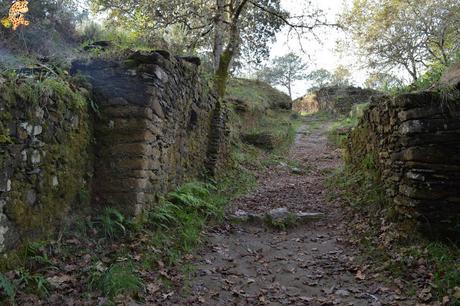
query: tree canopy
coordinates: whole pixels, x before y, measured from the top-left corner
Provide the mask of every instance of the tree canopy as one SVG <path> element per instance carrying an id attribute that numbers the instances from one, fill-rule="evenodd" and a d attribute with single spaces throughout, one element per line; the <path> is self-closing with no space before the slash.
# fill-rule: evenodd
<path id="1" fill-rule="evenodd" d="M 93 5 L 95 10 L 109 12 L 111 22 L 140 32 L 144 35 L 152 35 L 153 39 L 158 31 L 172 33 L 179 37 L 185 52 L 212 52 L 212 61 L 215 74 L 215 84 L 219 95 L 223 97 L 229 70 L 239 56 L 244 55 L 249 59 L 257 62 L 268 56 L 268 46 L 282 26 L 288 26 L 299 36 L 312 31 L 317 27 L 327 25 L 321 11 L 305 6 L 305 12 L 295 16 L 291 16 L 285 11 L 281 9 L 280 0 L 193 0 L 189 1 L 175 0 L 94 0 Z"/>
<path id="2" fill-rule="evenodd" d="M 342 17 L 342 23 L 352 35 L 357 44 L 359 53 L 366 59 L 368 67 L 386 72 L 390 72 L 400 68 L 404 69 L 411 77 L 414 82 L 419 78 L 422 72 L 432 65 L 440 64 L 447 67 L 459 51 L 460 47 L 460 2 L 456 0 L 355 0 L 352 6 Z"/>
<path id="3" fill-rule="evenodd" d="M 265 67 L 264 69 L 260 70 L 257 77 L 273 85 L 280 85 L 287 89 L 290 96 L 292 100 L 292 86 L 294 81 L 305 79 L 306 75 L 307 64 L 297 55 L 291 52 L 285 55 L 274 58 L 269 67 Z"/>

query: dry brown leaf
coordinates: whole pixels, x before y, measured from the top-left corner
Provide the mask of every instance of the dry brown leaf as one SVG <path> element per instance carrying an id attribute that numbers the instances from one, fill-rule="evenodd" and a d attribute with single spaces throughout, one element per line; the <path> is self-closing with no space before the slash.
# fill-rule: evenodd
<path id="1" fill-rule="evenodd" d="M 48 277 L 47 280 L 53 287 L 59 287 L 63 284 L 67 282 L 71 282 L 75 279 L 72 276 L 64 274 L 65 275 L 56 275 L 52 277 Z"/>
<path id="2" fill-rule="evenodd" d="M 454 297 L 458 299 L 460 299 L 460 287 L 454 287 L 453 292 L 454 290 L 453 294 L 453 298 Z"/>
<path id="3" fill-rule="evenodd" d="M 360 270 L 358 270 L 355 277 L 360 280 L 364 280 L 366 278 L 362 271 Z"/>
<path id="4" fill-rule="evenodd" d="M 154 283 L 149 283 L 146 288 L 148 293 L 151 294 L 153 294 L 160 290 L 160 289 L 159 285 L 158 285 Z"/>

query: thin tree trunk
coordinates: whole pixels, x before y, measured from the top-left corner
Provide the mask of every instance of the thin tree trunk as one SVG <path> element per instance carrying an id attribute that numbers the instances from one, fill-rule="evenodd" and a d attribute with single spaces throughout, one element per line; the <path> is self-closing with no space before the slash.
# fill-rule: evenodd
<path id="1" fill-rule="evenodd" d="M 219 66 L 219 62 L 222 54 L 224 45 L 223 38 L 224 33 L 225 29 L 224 23 L 225 5 L 225 0 L 216 0 L 217 10 L 215 18 L 215 29 L 214 42 L 213 51 L 214 59 L 213 57 L 214 72 L 217 72 Z"/>
<path id="2" fill-rule="evenodd" d="M 292 100 L 292 95 L 291 82 L 292 81 L 288 80 L 288 90 L 290 99 Z"/>
<path id="3" fill-rule="evenodd" d="M 239 28 L 238 26 L 239 18 L 248 0 L 243 0 L 240 4 L 236 10 L 232 19 L 230 30 L 230 34 L 228 43 L 225 49 L 222 53 L 219 59 L 219 63 L 215 75 L 215 87 L 217 91 L 219 98 L 223 99 L 225 95 L 230 66 L 235 53 L 237 49 L 240 37 L 239 36 Z"/>

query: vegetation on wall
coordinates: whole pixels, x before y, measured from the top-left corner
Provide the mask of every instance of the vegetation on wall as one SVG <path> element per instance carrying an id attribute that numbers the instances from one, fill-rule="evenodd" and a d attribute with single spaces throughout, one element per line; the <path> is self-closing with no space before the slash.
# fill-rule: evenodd
<path id="1" fill-rule="evenodd" d="M 49 77 L 43 80 L 22 77 L 14 73 L 0 76 L 0 106 L 2 110 L 0 129 L 4 139 L 9 140 L 0 145 L 1 160 L 0 169 L 7 173 L 13 173 L 7 204 L 4 208 L 4 212 L 15 225 L 10 230 L 18 233 L 22 240 L 33 235 L 39 237 L 53 232 L 68 215 L 71 206 L 77 204 L 81 190 L 85 189 L 89 159 L 88 150 L 91 140 L 87 98 L 68 81 L 58 77 Z M 18 128 L 13 132 L 8 128 L 12 126 Z"/>

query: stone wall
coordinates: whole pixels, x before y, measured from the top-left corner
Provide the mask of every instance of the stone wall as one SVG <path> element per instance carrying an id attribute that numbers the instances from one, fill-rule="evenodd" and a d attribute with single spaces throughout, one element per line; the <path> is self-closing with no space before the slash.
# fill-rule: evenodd
<path id="1" fill-rule="evenodd" d="M 19 243 L 48 234 L 60 226 L 72 209 L 77 207 L 81 209 L 89 200 L 88 182 L 91 177 L 91 167 L 90 148 L 91 132 L 85 98 L 80 91 L 73 90 L 68 83 L 58 78 L 49 78 L 43 81 L 35 80 L 32 76 L 22 77 L 16 75 L 8 77 L 0 77 L 0 251 L 14 247 Z"/>
<path id="2" fill-rule="evenodd" d="M 135 215 L 143 211 L 149 203 L 156 202 L 161 196 L 187 180 L 208 175 L 213 175 L 225 160 L 226 113 L 205 81 L 199 77 L 199 59 L 174 57 L 165 51 L 143 53 L 136 52 L 123 59 L 115 61 L 102 60 L 78 61 L 73 64 L 72 72 L 88 76 L 93 88 L 94 99 L 99 108 L 100 116 L 95 122 L 96 154 L 94 187 L 93 199 L 101 206 L 114 206 L 128 214 Z"/>
<path id="3" fill-rule="evenodd" d="M 299 113 L 308 114 L 316 113 L 320 111 L 320 108 L 319 103 L 317 97 L 315 93 L 311 93 L 297 99 L 293 101 L 293 110 Z"/>
<path id="4" fill-rule="evenodd" d="M 455 218 L 460 217 L 460 102 L 458 95 L 433 92 L 416 92 L 393 97 L 380 97 L 374 98 L 357 127 L 350 134 L 348 140 L 348 161 L 357 168 L 364 163 L 373 162 L 385 187 L 392 204 L 391 210 L 394 214 L 407 220 L 418 221 L 433 228 L 442 227 Z"/>
<path id="5" fill-rule="evenodd" d="M 365 103 L 369 102 L 371 96 L 379 94 L 380 93 L 374 90 L 351 87 L 327 86 L 329 87 L 324 87 L 294 101 L 294 110 L 299 112 L 310 113 L 314 113 L 320 111 L 324 111 L 332 113 L 336 115 L 343 115 L 348 114 L 351 110 L 353 105 Z"/>

